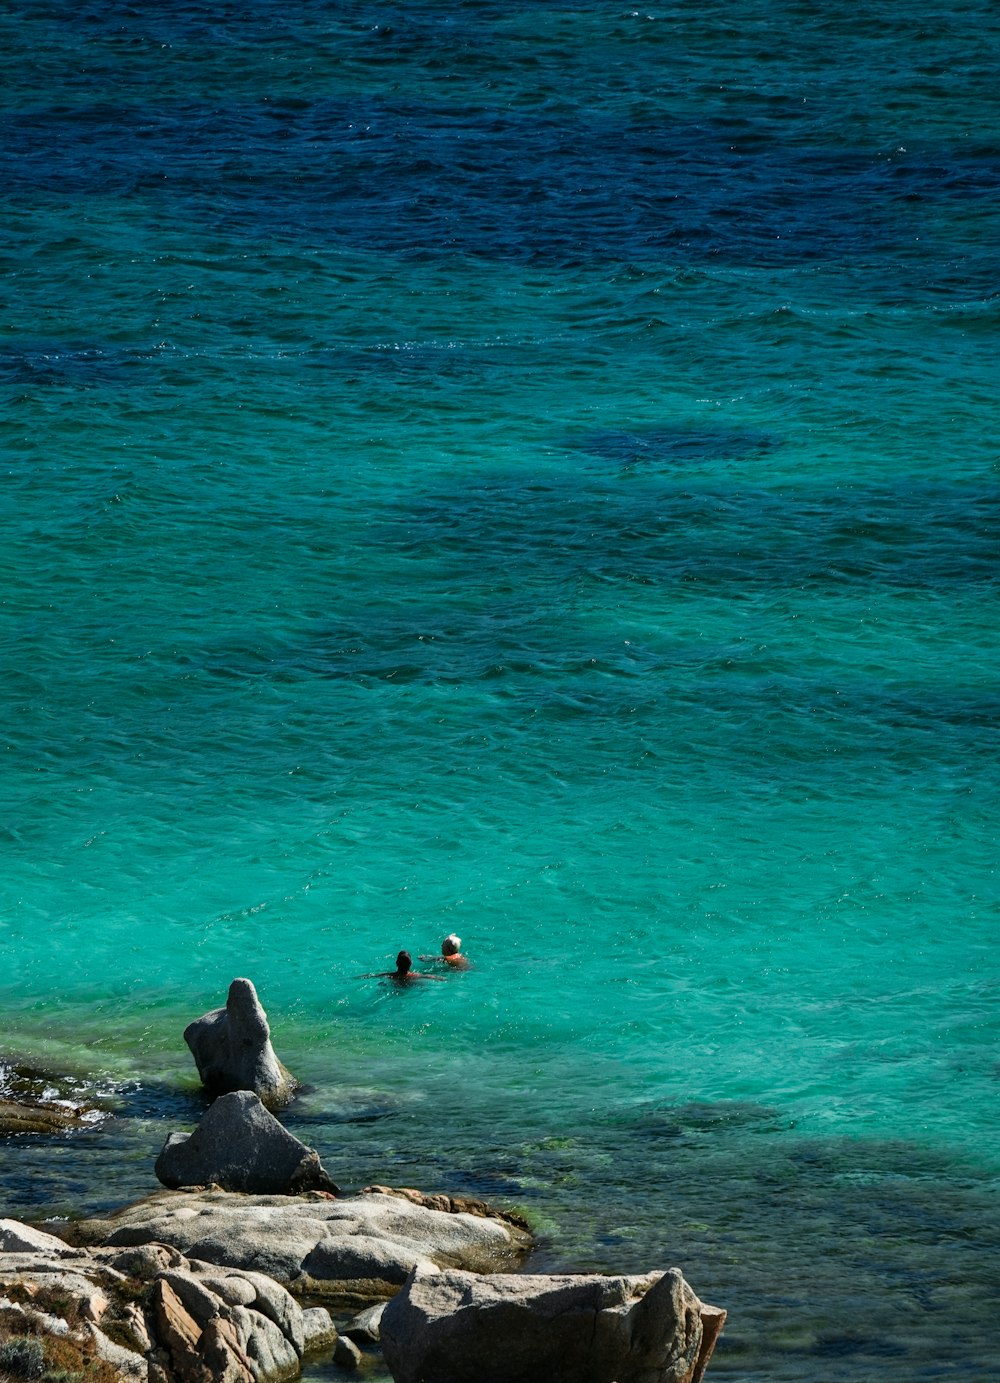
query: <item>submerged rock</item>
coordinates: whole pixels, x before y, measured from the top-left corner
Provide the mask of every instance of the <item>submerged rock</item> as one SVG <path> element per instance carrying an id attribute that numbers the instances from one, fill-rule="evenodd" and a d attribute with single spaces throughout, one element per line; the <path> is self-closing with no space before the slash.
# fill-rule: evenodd
<path id="1" fill-rule="evenodd" d="M 400 1293 L 387 1304 L 379 1322 L 383 1355 L 397 1383 L 418 1383 L 426 1378 L 438 1383 L 699 1383 L 727 1313 L 702 1304 L 676 1268 L 642 1277 L 490 1275 L 415 1270 Z"/>
<path id="2" fill-rule="evenodd" d="M 226 1006 L 209 1012 L 189 1024 L 182 1034 L 194 1057 L 201 1080 L 208 1093 L 214 1096 L 240 1090 L 253 1091 L 270 1110 L 287 1106 L 299 1084 L 276 1056 L 270 1041 L 269 1025 L 253 984 L 248 978 L 236 978 L 230 985 Z"/>
<path id="3" fill-rule="evenodd" d="M 498 1272 L 518 1267 L 533 1239 L 518 1223 L 500 1218 L 432 1208 L 383 1192 L 336 1200 L 316 1191 L 300 1197 L 245 1195 L 211 1190 L 194 1192 L 161 1192 L 106 1219 L 79 1222 L 73 1230 L 85 1243 L 112 1245 L 168 1245 L 191 1259 L 265 1273 L 297 1294 L 347 1299 L 389 1297 L 401 1287 L 413 1268 L 456 1267 L 473 1271 Z"/>
<path id="4" fill-rule="evenodd" d="M 94 1106 L 86 1097 L 79 1081 L 31 1067 L 0 1062 L 0 1134 L 35 1134 L 52 1135 L 84 1128 L 100 1120 L 107 1112 Z"/>
<path id="5" fill-rule="evenodd" d="M 247 1090 L 238 1090 L 220 1097 L 212 1104 L 192 1134 L 174 1133 L 169 1137 L 154 1165 L 157 1178 L 168 1188 L 215 1184 L 226 1190 L 254 1193 L 296 1194 L 312 1190 L 334 1193 L 338 1190 L 320 1163 L 318 1154 L 289 1133 L 265 1107 L 257 1095 Z"/>

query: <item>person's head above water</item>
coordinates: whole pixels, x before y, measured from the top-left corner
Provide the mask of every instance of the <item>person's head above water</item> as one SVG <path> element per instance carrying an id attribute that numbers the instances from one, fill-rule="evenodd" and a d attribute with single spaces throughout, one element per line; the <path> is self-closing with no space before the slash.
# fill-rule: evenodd
<path id="1" fill-rule="evenodd" d="M 442 943 L 440 962 L 450 970 L 465 970 L 471 968 L 471 964 L 467 957 L 461 953 L 461 938 L 453 933 L 447 936 Z"/>
<path id="2" fill-rule="evenodd" d="M 370 972 L 358 978 L 375 978 L 382 979 L 401 987 L 409 987 L 423 980 L 443 980 L 442 976 L 429 975 L 412 970 L 412 956 L 407 950 L 400 950 L 396 958 L 396 969 L 392 971 Z"/>

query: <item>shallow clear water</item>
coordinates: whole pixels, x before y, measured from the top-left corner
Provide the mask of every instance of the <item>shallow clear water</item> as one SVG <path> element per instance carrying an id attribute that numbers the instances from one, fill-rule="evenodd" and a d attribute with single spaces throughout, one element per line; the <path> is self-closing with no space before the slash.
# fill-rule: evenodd
<path id="1" fill-rule="evenodd" d="M 258 984 L 281 1056 L 312 1088 L 288 1118 L 347 1189 L 380 1180 L 481 1194 L 526 1210 L 542 1235 L 535 1266 L 619 1271 L 680 1264 L 700 1293 L 732 1313 L 711 1373 L 738 1380 L 989 1379 L 997 1337 L 996 658 L 998 164 L 995 11 L 985 4 L 673 4 L 651 13 L 596 5 L 330 6 L 298 0 L 281 7 L 12 5 L 0 17 L 3 90 L 0 411 L 3 447 L 0 999 L 8 1051 L 116 1088 L 118 1116 L 73 1140 L 0 1146 L 8 1213 L 78 1214 L 145 1193 L 165 1132 L 199 1117 L 182 1028 L 243 973 Z M 400 946 L 431 953 L 456 929 L 478 969 L 402 995 L 357 976 L 389 965 Z"/>

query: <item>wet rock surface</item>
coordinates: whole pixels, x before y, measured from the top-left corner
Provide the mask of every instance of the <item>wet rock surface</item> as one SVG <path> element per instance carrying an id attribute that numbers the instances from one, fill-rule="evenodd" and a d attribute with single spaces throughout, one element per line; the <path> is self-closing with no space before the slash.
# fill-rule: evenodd
<path id="1" fill-rule="evenodd" d="M 15 1134 L 35 1134 L 52 1135 L 83 1129 L 100 1121 L 108 1113 L 96 1105 L 81 1085 L 67 1077 L 59 1077 L 33 1067 L 14 1064 L 0 1063 L 0 1135 Z"/>

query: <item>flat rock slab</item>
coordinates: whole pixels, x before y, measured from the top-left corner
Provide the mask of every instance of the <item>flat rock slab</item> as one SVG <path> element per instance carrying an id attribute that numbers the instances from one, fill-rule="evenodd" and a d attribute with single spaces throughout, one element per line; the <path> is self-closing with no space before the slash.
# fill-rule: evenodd
<path id="1" fill-rule="evenodd" d="M 53 1102 L 0 1100 L 0 1134 L 40 1134 L 51 1135 L 86 1127 L 93 1119 L 88 1117 L 89 1111 L 82 1108 L 70 1108 Z"/>
<path id="2" fill-rule="evenodd" d="M 0 1060 L 0 1134 L 39 1134 L 49 1136 L 72 1132 L 92 1125 L 107 1117 L 109 1111 L 89 1102 L 93 1092 L 81 1081 L 72 1077 L 21 1065 L 10 1065 Z"/>
<path id="3" fill-rule="evenodd" d="M 203 1191 L 161 1192 L 104 1220 L 84 1221 L 75 1227 L 75 1236 L 87 1243 L 122 1247 L 160 1242 L 202 1262 L 264 1273 L 298 1294 L 331 1298 L 379 1298 L 394 1295 L 413 1269 L 459 1268 L 475 1272 L 504 1272 L 516 1267 L 532 1244 L 531 1235 L 514 1220 L 456 1209 L 436 1209 L 387 1188 L 340 1200 L 317 1192 L 299 1197 L 239 1194 L 213 1188 Z"/>

